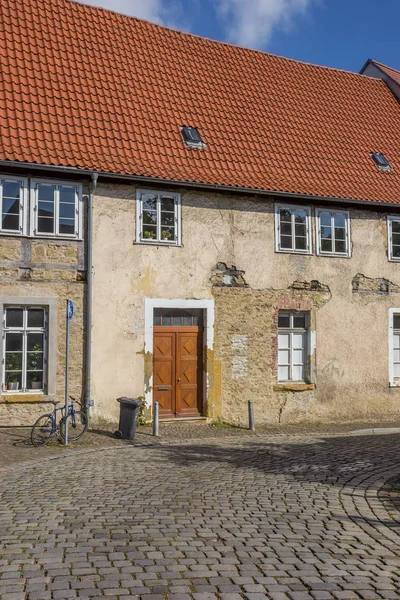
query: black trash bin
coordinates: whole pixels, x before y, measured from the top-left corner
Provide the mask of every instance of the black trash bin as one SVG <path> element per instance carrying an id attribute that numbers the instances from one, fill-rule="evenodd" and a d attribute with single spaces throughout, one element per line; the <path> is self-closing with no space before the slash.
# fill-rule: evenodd
<path id="1" fill-rule="evenodd" d="M 120 403 L 120 410 L 119 429 L 114 434 L 118 439 L 134 440 L 135 436 L 138 413 L 142 403 L 141 401 L 133 398 L 121 397 L 116 400 Z"/>

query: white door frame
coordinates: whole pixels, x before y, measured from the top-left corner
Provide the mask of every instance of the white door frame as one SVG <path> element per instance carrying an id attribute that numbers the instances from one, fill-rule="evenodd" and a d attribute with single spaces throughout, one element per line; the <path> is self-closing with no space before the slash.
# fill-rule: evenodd
<path id="1" fill-rule="evenodd" d="M 162 298 L 145 298 L 145 354 L 153 356 L 154 324 L 154 308 L 161 308 L 188 309 L 202 309 L 205 313 L 205 323 L 203 339 L 204 355 L 205 359 L 207 350 L 213 350 L 214 342 L 214 300 L 161 299 Z M 145 400 L 146 406 L 152 409 L 153 371 L 151 367 L 151 375 L 145 391 Z M 203 359 L 203 407 L 207 401 L 208 391 L 207 361 Z"/>

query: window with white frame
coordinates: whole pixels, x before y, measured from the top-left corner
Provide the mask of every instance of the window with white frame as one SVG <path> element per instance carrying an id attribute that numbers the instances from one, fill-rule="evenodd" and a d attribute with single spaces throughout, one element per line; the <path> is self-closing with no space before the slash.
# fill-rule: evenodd
<path id="1" fill-rule="evenodd" d="M 350 217 L 347 211 L 316 209 L 317 233 L 317 253 L 320 255 L 335 255 L 350 256 Z"/>
<path id="2" fill-rule="evenodd" d="M 180 222 L 181 214 L 180 210 L 181 206 L 180 194 L 176 194 L 147 191 L 138 191 L 137 196 L 137 230 L 136 241 L 142 242 L 178 245 L 181 243 L 181 227 Z"/>
<path id="3" fill-rule="evenodd" d="M 40 392 L 45 390 L 46 382 L 46 354 L 48 323 L 47 308 L 38 306 L 5 306 L 3 317 L 2 390 L 9 392 Z"/>
<path id="4" fill-rule="evenodd" d="M 307 346 L 308 324 L 308 314 L 305 312 L 288 312 L 280 311 L 278 317 L 278 381 L 305 381 L 307 376 Z"/>
<path id="5" fill-rule="evenodd" d="M 312 249 L 311 234 L 311 208 L 305 207 L 282 205 L 279 204 L 275 206 L 276 251 L 283 252 L 310 253 Z"/>
<path id="6" fill-rule="evenodd" d="M 400 260 L 400 217 L 389 216 L 387 217 L 388 227 L 388 254 L 389 260 L 395 261 Z"/>
<path id="7" fill-rule="evenodd" d="M 5 176 L 0 178 L 0 196 L 1 218 L 0 231 L 9 234 L 21 234 L 25 233 L 24 228 L 24 216 L 26 208 L 26 179 Z"/>
<path id="8" fill-rule="evenodd" d="M 389 318 L 390 354 L 390 383 L 393 385 L 400 385 L 400 308 L 397 313 L 394 309 L 390 309 Z"/>
<path id="9" fill-rule="evenodd" d="M 34 181 L 31 190 L 31 235 L 37 236 L 81 238 L 81 186 L 65 183 L 61 183 L 38 181 Z"/>

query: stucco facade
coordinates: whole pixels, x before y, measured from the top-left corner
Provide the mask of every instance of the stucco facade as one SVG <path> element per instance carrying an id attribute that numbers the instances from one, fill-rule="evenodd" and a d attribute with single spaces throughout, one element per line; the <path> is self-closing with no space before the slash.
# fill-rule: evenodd
<path id="1" fill-rule="evenodd" d="M 387 214 L 396 214 L 363 205 L 350 205 L 351 258 L 293 254 L 275 252 L 274 199 L 181 189 L 182 207 L 182 245 L 177 247 L 135 242 L 136 186 L 103 184 L 98 185 L 94 201 L 94 231 L 93 348 L 92 395 L 95 400 L 94 420 L 116 421 L 118 413 L 117 396 L 145 396 L 150 406 L 152 395 L 152 354 L 146 344 L 152 334 L 151 316 L 146 316 L 145 303 L 150 299 L 169 299 L 179 306 L 180 301 L 196 300 L 209 301 L 212 307 L 213 331 L 212 342 L 204 345 L 205 394 L 204 415 L 210 418 L 220 417 L 234 423 L 246 423 L 247 399 L 253 399 L 257 422 L 283 422 L 349 420 L 393 417 L 399 414 L 400 389 L 389 386 L 389 308 L 400 308 L 400 274 L 398 263 L 388 261 Z M 277 316 L 279 310 L 301 310 L 310 313 L 309 346 L 310 375 L 306 386 L 285 385 L 277 382 Z M 311 201 L 298 203 L 312 207 L 311 228 L 315 250 L 315 209 L 323 205 Z M 241 273 L 230 278 L 232 265 Z"/>

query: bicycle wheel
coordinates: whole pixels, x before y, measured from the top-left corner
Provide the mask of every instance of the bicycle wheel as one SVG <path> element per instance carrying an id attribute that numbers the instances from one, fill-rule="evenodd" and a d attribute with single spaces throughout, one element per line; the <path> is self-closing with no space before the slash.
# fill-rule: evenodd
<path id="1" fill-rule="evenodd" d="M 77 411 L 72 415 L 68 415 L 68 440 L 75 441 L 79 439 L 86 431 L 88 426 L 86 417 L 85 413 L 81 411 Z M 65 418 L 64 416 L 60 423 L 60 434 L 63 440 L 65 437 Z"/>
<path id="2" fill-rule="evenodd" d="M 44 414 L 38 418 L 32 428 L 31 433 L 31 441 L 34 446 L 38 447 L 43 446 L 47 443 L 54 432 L 53 427 L 53 421 L 52 414 Z"/>

